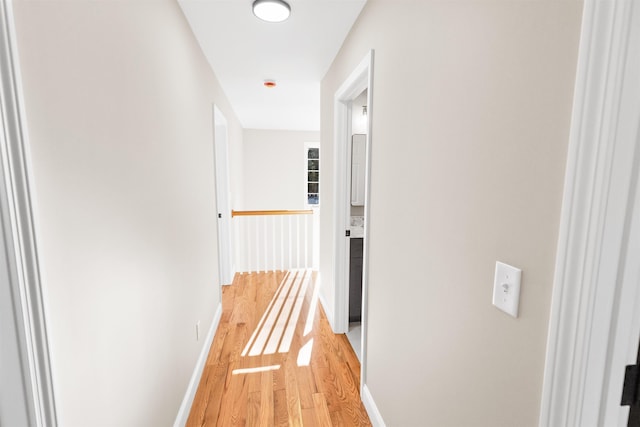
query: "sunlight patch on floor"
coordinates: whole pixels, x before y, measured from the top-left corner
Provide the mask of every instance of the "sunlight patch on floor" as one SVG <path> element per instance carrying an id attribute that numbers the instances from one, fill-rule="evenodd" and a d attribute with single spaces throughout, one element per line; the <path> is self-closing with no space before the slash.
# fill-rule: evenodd
<path id="1" fill-rule="evenodd" d="M 303 334 L 305 337 L 312 331 L 313 327 L 313 322 L 315 318 L 316 309 L 318 304 L 319 294 L 319 286 L 315 281 L 312 286 L 313 286 L 313 294 L 310 305 L 307 317 Z"/>
<path id="2" fill-rule="evenodd" d="M 242 356 L 256 356 L 273 354 L 277 352 L 284 353 L 290 351 L 291 345 L 307 291 L 312 280 L 311 270 L 291 270 L 284 278 L 275 293 L 242 353 Z M 315 315 L 315 304 L 313 304 L 309 313 Z M 307 324 L 311 318 L 311 324 L 314 317 L 307 317 Z M 314 288 L 314 297 L 317 292 Z"/>
<path id="3" fill-rule="evenodd" d="M 301 367 L 302 366 L 309 366 L 310 364 L 313 346 L 313 337 L 300 349 L 297 360 L 297 366 Z"/>
<path id="4" fill-rule="evenodd" d="M 280 365 L 270 365 L 272 366 L 267 366 L 251 368 L 247 368 L 235 369 L 232 371 L 232 375 L 244 374 L 255 373 L 271 371 L 280 369 Z"/>

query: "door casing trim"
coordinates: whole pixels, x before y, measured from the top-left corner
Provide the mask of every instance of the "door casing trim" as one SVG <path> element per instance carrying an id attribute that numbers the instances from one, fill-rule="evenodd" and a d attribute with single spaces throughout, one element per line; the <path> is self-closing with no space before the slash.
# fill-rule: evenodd
<path id="1" fill-rule="evenodd" d="M 348 226 L 348 209 L 350 205 L 349 180 L 347 173 L 350 164 L 351 116 L 351 102 L 366 89 L 368 89 L 367 102 L 367 131 L 365 179 L 365 208 L 363 262 L 362 320 L 361 363 L 361 391 L 366 383 L 368 310 L 369 254 L 370 196 L 371 159 L 373 136 L 372 129 L 374 113 L 373 93 L 374 61 L 375 51 L 371 49 L 334 94 L 334 139 L 335 143 L 334 158 L 335 171 L 334 190 L 334 205 L 335 225 L 333 245 L 334 249 L 334 281 L 335 285 L 333 322 L 332 326 L 335 333 L 347 333 L 349 321 L 348 317 L 349 279 L 348 241 L 345 237 L 345 231 Z"/>
<path id="2" fill-rule="evenodd" d="M 556 263 L 539 426 L 574 426 L 619 425 L 604 422 L 620 415 L 625 410 L 613 409 L 611 392 L 617 380 L 610 369 L 614 354 L 624 350 L 621 342 L 614 343 L 617 324 L 632 320 L 618 318 L 622 303 L 638 304 L 638 300 L 623 302 L 620 297 L 623 289 L 622 265 L 629 242 L 628 235 L 638 167 L 638 123 L 630 123 L 631 105 L 622 88 L 628 81 L 631 69 L 638 71 L 639 59 L 627 53 L 640 47 L 638 40 L 639 15 L 637 5 L 625 0 L 586 0 L 584 6 L 565 182 Z"/>
<path id="3" fill-rule="evenodd" d="M 55 400 L 54 386 L 46 321 L 45 304 L 38 255 L 38 243 L 36 237 L 37 220 L 32 198 L 34 190 L 31 169 L 29 147 L 21 77 L 12 4 L 11 0 L 0 0 L 0 103 L 4 133 L 0 137 L 0 156 L 2 160 L 0 183 L 4 221 L 4 243 L 7 250 L 11 289 L 14 296 L 13 307 L 16 314 L 15 321 L 23 368 L 22 377 L 25 390 L 24 397 L 30 422 L 37 426 L 56 426 L 58 417 Z"/>

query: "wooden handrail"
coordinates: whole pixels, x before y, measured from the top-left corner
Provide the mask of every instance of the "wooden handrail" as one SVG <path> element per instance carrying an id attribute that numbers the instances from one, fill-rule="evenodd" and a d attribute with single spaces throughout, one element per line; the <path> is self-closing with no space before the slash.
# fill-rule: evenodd
<path id="1" fill-rule="evenodd" d="M 232 210 L 232 217 L 239 216 L 254 216 L 277 215 L 313 215 L 313 210 L 309 209 L 310 210 L 270 210 L 248 211 L 236 211 Z"/>

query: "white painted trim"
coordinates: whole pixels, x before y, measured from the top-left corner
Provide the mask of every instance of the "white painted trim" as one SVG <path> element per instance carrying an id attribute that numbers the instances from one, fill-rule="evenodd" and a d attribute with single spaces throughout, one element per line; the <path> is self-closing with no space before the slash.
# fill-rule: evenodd
<path id="1" fill-rule="evenodd" d="M 216 332 L 222 315 L 222 306 L 221 302 L 218 306 L 209 330 L 193 372 L 184 397 L 174 423 L 174 427 L 182 427 L 186 425 L 195 396 L 210 350 Z"/>
<path id="2" fill-rule="evenodd" d="M 361 329 L 361 352 L 362 356 L 361 367 L 361 392 L 366 384 L 367 374 L 367 364 L 368 320 L 369 313 L 368 308 L 369 283 L 370 271 L 369 257 L 370 251 L 370 230 L 371 212 L 370 208 L 371 204 L 371 172 L 373 141 L 373 120 L 375 112 L 374 103 L 374 67 L 375 53 L 372 49 L 369 55 L 369 65 L 367 71 L 368 88 L 367 99 L 367 108 L 368 112 L 366 153 L 365 170 L 365 210 L 364 233 L 363 260 L 363 288 L 361 318 L 362 316 Z"/>
<path id="3" fill-rule="evenodd" d="M 363 403 L 368 414 L 373 427 L 386 427 L 386 425 L 369 389 L 366 384 L 362 386 L 361 398 Z"/>
<path id="4" fill-rule="evenodd" d="M 15 28 L 11 1 L 0 0 L 0 48 L 1 104 L 3 128 L 1 153 L 2 159 L 2 191 L 8 217 L 4 219 L 11 225 L 5 232 L 5 242 L 12 267 L 12 277 L 10 285 L 15 296 L 14 308 L 18 317 L 16 321 L 23 362 L 23 379 L 25 386 L 25 402 L 29 413 L 30 423 L 37 426 L 57 426 L 57 418 L 50 358 L 43 293 L 38 256 L 33 204 L 31 197 L 33 191 L 30 171 L 28 139 L 23 97 Z"/>
<path id="5" fill-rule="evenodd" d="M 616 311 L 621 289 L 620 268 L 626 248 L 629 223 L 626 217 L 630 209 L 630 191 L 634 188 L 637 171 L 637 120 L 627 117 L 623 88 L 626 76 L 634 78 L 627 68 L 632 60 L 637 63 L 637 55 L 626 53 L 640 47 L 637 43 L 632 50 L 628 47 L 630 29 L 640 27 L 636 5 L 626 0 L 597 1 L 587 0 L 584 7 L 583 20 L 563 202 L 556 265 L 539 426 L 601 426 L 607 399 L 606 389 L 611 380 L 612 337 L 617 326 Z M 632 24 L 632 7 L 636 9 Z M 629 120 L 636 120 L 630 127 Z"/>

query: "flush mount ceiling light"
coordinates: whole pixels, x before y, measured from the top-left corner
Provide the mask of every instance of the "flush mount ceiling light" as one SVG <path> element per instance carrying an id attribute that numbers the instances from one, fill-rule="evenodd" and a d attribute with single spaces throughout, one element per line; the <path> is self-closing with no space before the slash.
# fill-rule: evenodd
<path id="1" fill-rule="evenodd" d="M 275 80 L 265 80 L 263 83 L 264 86 L 268 88 L 273 88 L 277 85 Z"/>
<path id="2" fill-rule="evenodd" d="M 290 15 L 291 10 L 289 4 L 282 0 L 255 0 L 252 7 L 254 15 L 260 19 L 267 22 L 281 22 L 286 20 Z"/>

